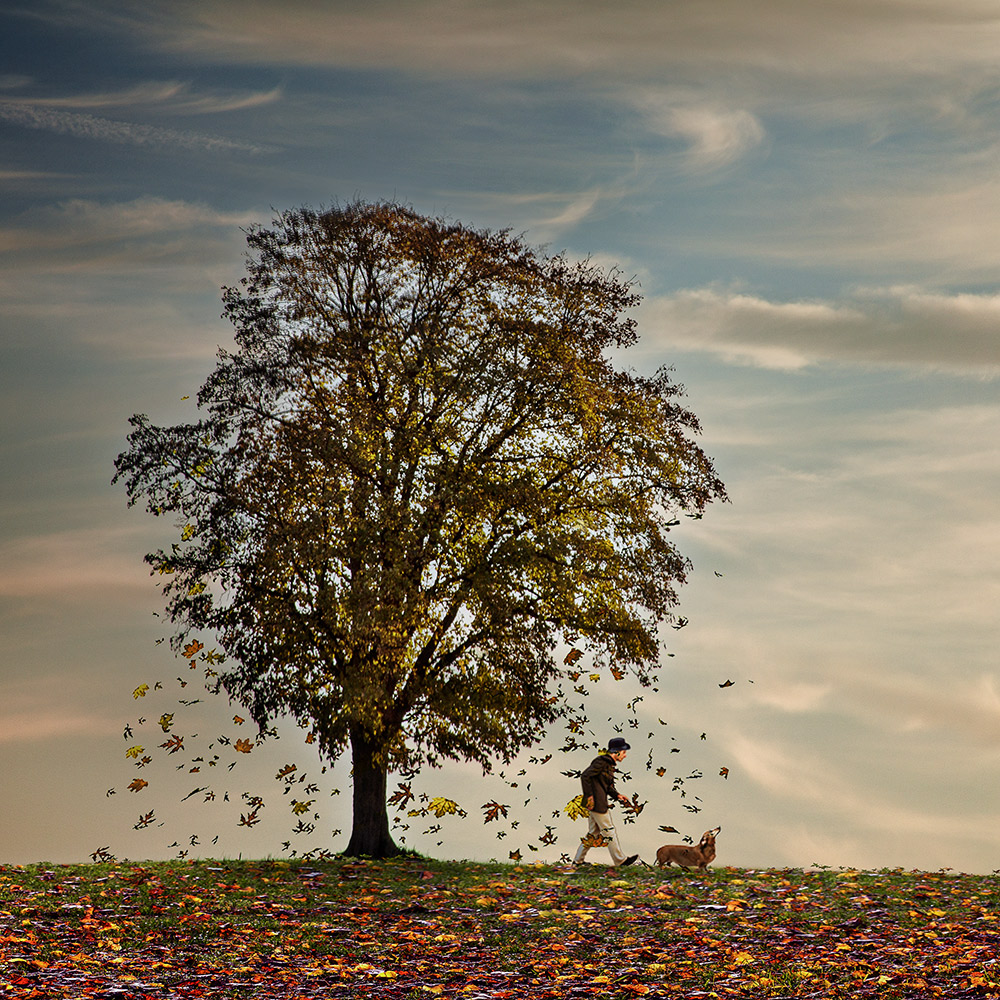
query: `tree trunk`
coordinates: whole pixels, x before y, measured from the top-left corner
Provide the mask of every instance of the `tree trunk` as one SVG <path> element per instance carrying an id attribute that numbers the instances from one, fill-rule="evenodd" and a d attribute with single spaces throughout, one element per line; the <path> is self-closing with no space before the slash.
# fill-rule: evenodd
<path id="1" fill-rule="evenodd" d="M 403 853 L 390 836 L 387 806 L 387 773 L 385 764 L 378 764 L 375 759 L 375 746 L 360 729 L 352 728 L 350 736 L 353 760 L 353 826 L 351 839 L 345 852 L 347 856 L 368 856 L 376 858 L 390 857 Z"/>

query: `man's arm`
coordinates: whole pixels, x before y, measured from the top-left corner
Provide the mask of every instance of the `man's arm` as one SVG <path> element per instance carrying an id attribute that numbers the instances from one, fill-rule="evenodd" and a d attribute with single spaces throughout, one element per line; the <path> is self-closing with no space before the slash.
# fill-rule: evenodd
<path id="1" fill-rule="evenodd" d="M 609 769 L 608 776 L 607 794 L 609 799 L 614 799 L 623 804 L 630 802 L 628 797 L 619 793 L 614 783 L 616 768 L 613 767 Z"/>

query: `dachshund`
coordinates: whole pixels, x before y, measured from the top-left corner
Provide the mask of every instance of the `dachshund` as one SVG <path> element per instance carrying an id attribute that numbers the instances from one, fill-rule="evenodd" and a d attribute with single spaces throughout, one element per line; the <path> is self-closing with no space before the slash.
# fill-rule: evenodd
<path id="1" fill-rule="evenodd" d="M 699 871 L 705 871 L 708 864 L 716 858 L 716 849 L 715 845 L 716 837 L 721 831 L 721 827 L 717 827 L 705 832 L 697 846 L 690 846 L 679 844 L 670 844 L 660 847 L 655 855 L 658 866 L 670 865 L 674 863 L 684 868 L 697 867 Z"/>

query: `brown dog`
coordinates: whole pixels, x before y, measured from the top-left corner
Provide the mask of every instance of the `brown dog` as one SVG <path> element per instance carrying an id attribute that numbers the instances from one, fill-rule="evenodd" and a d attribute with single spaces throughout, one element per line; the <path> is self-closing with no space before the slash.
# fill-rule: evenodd
<path id="1" fill-rule="evenodd" d="M 699 871 L 705 871 L 706 867 L 716 856 L 715 837 L 722 831 L 720 826 L 704 833 L 697 846 L 677 845 L 668 844 L 659 848 L 656 855 L 656 861 L 660 867 L 674 863 L 685 868 L 697 867 Z"/>

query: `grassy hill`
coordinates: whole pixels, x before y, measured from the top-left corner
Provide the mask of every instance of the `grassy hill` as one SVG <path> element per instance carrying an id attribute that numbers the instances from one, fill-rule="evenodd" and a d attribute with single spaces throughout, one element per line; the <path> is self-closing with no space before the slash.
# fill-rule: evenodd
<path id="1" fill-rule="evenodd" d="M 705 874 L 666 869 L 463 863 L 408 857 L 387 861 L 218 861 L 0 866 L 0 997 L 147 998 L 244 997 L 469 997 L 772 997 L 1000 997 L 1000 893 L 996 877 L 947 873 L 713 869 Z"/>

